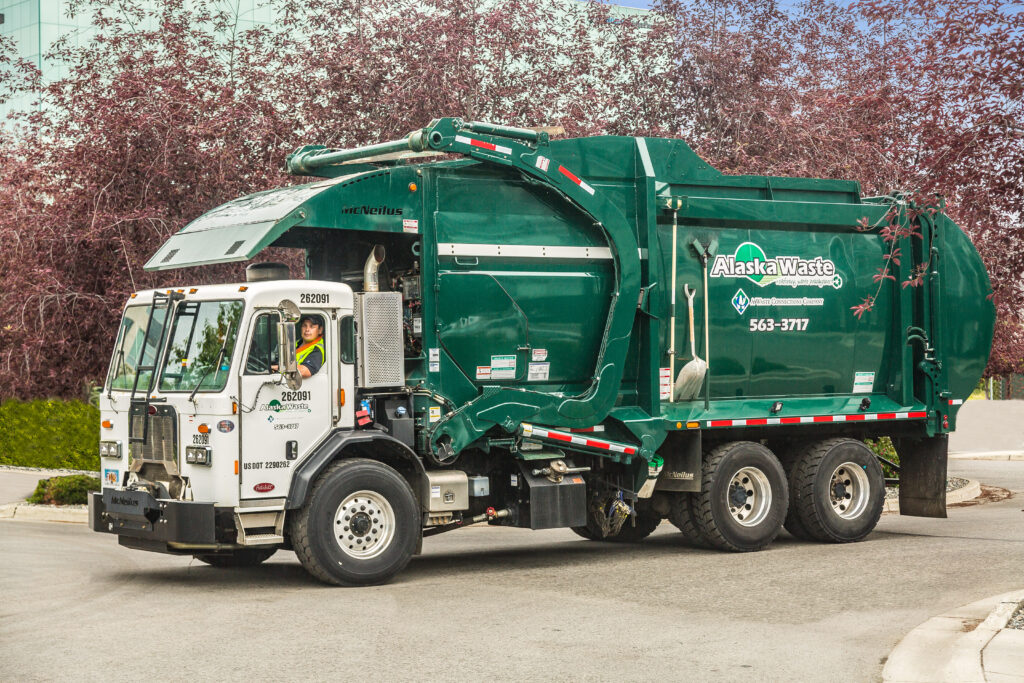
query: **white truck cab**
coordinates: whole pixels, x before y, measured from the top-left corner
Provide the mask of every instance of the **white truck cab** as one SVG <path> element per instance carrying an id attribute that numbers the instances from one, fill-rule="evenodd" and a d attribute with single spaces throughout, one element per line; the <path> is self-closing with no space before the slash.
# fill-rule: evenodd
<path id="1" fill-rule="evenodd" d="M 190 554 L 215 564 L 240 564 L 268 555 L 284 543 L 286 506 L 297 471 L 332 434 L 350 434 L 356 423 L 357 300 L 377 303 L 365 307 L 367 317 L 390 308 L 399 313 L 399 293 L 379 292 L 355 295 L 347 284 L 309 280 L 272 280 L 137 292 L 127 303 L 101 399 L 101 464 L 104 490 L 90 503 L 94 529 L 118 534 L 123 546 Z M 403 381 L 400 313 L 366 320 L 373 348 L 387 356 L 393 370 L 384 382 L 399 386 Z M 311 376 L 302 378 L 296 362 L 297 322 L 309 315 L 323 326 L 324 363 Z M 393 299 L 393 307 L 379 305 Z"/>

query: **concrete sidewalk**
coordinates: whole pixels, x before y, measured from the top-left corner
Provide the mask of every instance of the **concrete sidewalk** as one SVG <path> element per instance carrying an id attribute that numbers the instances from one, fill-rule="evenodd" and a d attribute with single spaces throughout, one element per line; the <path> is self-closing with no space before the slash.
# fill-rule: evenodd
<path id="1" fill-rule="evenodd" d="M 1019 455 L 1024 454 L 1024 400 L 1008 400 L 1002 401 L 972 400 L 964 403 L 957 414 L 956 429 L 949 437 L 949 449 L 952 457 L 966 457 L 962 454 L 971 453 L 980 456 L 992 456 L 992 459 L 1018 459 L 998 456 Z"/>
<path id="2" fill-rule="evenodd" d="M 962 460 L 980 460 L 1003 461 L 1024 461 L 1024 451 L 1002 451 L 980 452 L 951 452 L 949 454 L 949 459 Z"/>
<path id="3" fill-rule="evenodd" d="M 72 506 L 30 505 L 24 501 L 34 492 L 39 480 L 51 477 L 79 473 L 65 470 L 42 470 L 8 467 L 0 467 L 0 519 L 15 519 L 27 521 L 41 521 L 75 523 L 86 523 L 88 519 L 87 506 Z M 99 473 L 90 473 L 97 477 Z"/>
<path id="4" fill-rule="evenodd" d="M 1024 589 L 981 600 L 932 618 L 910 632 L 892 651 L 883 670 L 883 681 L 890 683 L 951 683 L 982 682 L 997 683 L 1024 682 L 1024 630 L 1005 627 L 1024 600 Z"/>

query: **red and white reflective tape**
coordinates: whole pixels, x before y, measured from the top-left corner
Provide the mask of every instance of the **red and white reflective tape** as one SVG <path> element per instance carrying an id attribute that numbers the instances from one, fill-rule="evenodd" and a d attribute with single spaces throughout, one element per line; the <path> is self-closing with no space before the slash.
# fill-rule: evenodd
<path id="1" fill-rule="evenodd" d="M 963 399 L 948 399 L 948 404 L 952 406 L 958 406 L 963 404 Z"/>
<path id="2" fill-rule="evenodd" d="M 822 423 L 830 423 L 868 421 L 903 419 L 922 419 L 927 417 L 927 412 L 923 411 L 910 412 L 859 414 L 797 417 L 763 418 L 756 418 L 732 420 L 710 420 L 702 421 L 706 428 L 776 425 Z"/>
<path id="3" fill-rule="evenodd" d="M 563 431 L 574 433 L 585 433 L 604 432 L 605 430 L 604 425 L 596 425 L 591 427 L 579 428 L 557 428 Z"/>
<path id="4" fill-rule="evenodd" d="M 461 143 L 504 154 L 511 155 L 512 151 L 510 148 L 463 136 L 457 135 L 455 137 L 455 141 Z"/>
<path id="5" fill-rule="evenodd" d="M 595 190 L 584 181 L 563 166 L 559 165 L 558 171 L 591 195 L 595 195 Z"/>
<path id="6" fill-rule="evenodd" d="M 545 439 L 595 449 L 622 453 L 630 455 L 636 454 L 637 450 L 634 446 L 584 437 L 575 435 L 571 433 L 554 430 L 523 423 L 520 430 L 523 437 Z"/>

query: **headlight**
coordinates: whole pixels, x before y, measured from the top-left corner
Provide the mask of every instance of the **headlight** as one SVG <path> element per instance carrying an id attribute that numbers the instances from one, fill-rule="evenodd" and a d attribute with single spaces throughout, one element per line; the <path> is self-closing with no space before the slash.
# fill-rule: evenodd
<path id="1" fill-rule="evenodd" d="M 204 465 L 208 466 L 212 464 L 211 449 L 208 447 L 186 447 L 186 463 L 200 465 Z"/>
<path id="2" fill-rule="evenodd" d="M 99 447 L 99 452 L 101 457 L 121 459 L 121 442 L 117 441 L 101 441 Z"/>

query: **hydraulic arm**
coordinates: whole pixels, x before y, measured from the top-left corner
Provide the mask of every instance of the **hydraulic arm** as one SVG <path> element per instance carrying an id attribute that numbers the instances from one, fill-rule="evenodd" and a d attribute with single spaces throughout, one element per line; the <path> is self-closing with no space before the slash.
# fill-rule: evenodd
<path id="1" fill-rule="evenodd" d="M 443 459 L 447 459 L 481 437 L 496 424 L 511 434 L 525 421 L 574 427 L 585 427 L 599 423 L 613 407 L 621 382 L 641 285 L 641 267 L 637 240 L 628 221 L 603 193 L 551 156 L 548 135 L 542 132 L 485 123 L 465 122 L 456 118 L 442 118 L 400 140 L 348 150 L 302 149 L 287 158 L 288 170 L 294 174 L 303 175 L 325 166 L 381 154 L 408 150 L 419 152 L 429 150 L 461 154 L 482 162 L 516 169 L 526 176 L 544 184 L 591 219 L 607 240 L 613 256 L 615 279 L 609 312 L 591 382 L 581 394 L 567 397 L 525 389 L 505 387 L 483 393 L 435 423 L 430 439 L 432 449 Z"/>

